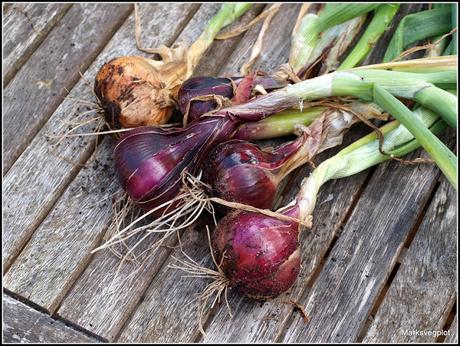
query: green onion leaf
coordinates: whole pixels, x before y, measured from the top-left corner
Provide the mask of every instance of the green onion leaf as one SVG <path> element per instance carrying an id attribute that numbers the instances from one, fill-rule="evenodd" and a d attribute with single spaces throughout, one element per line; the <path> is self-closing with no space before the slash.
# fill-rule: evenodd
<path id="1" fill-rule="evenodd" d="M 342 63 L 338 69 L 339 70 L 351 68 L 359 64 L 363 60 L 364 60 L 375 45 L 388 26 L 399 9 L 400 4 L 382 4 L 374 11 L 374 15 L 366 30 L 352 51 Z"/>
<path id="2" fill-rule="evenodd" d="M 397 57 L 407 48 L 412 44 L 420 40 L 441 35 L 450 31 L 452 27 L 451 18 L 451 7 L 442 6 L 431 10 L 423 11 L 407 15 L 401 20 L 395 33 L 391 40 L 384 57 L 383 61 L 388 62 L 393 60 Z"/>
<path id="3" fill-rule="evenodd" d="M 457 189 L 457 158 L 423 123 L 420 119 L 413 114 L 404 104 L 379 85 L 374 84 L 373 92 L 374 101 L 404 125 L 424 148 L 442 171 L 455 189 Z"/>

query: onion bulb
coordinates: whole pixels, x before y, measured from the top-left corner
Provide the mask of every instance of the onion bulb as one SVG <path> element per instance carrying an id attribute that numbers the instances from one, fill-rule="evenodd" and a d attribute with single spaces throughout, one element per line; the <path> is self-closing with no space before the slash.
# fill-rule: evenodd
<path id="1" fill-rule="evenodd" d="M 227 214 L 219 223 L 213 234 L 212 244 L 215 257 L 227 279 L 229 286 L 235 289 L 240 294 L 259 300 L 273 298 L 286 291 L 294 284 L 300 270 L 299 225 L 294 222 L 284 221 L 257 213 L 238 210 Z M 293 217 L 297 217 L 297 208 L 292 208 L 284 214 Z"/>

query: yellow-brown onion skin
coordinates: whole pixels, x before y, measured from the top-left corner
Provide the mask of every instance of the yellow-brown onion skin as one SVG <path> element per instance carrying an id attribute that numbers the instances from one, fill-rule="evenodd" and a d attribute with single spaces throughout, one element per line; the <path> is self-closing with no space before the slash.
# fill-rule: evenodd
<path id="1" fill-rule="evenodd" d="M 138 56 L 127 56 L 113 59 L 102 66 L 96 76 L 95 87 L 95 92 L 105 110 L 106 120 L 112 128 L 130 128 L 144 126 L 152 126 L 164 124 L 168 121 L 173 111 L 170 101 L 170 91 L 162 80 L 162 75 L 149 63 L 148 59 Z"/>

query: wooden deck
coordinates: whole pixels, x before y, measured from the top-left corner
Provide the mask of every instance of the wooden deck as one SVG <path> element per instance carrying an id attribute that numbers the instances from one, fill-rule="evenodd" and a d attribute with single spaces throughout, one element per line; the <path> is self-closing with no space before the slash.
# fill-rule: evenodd
<path id="1" fill-rule="evenodd" d="M 111 215 L 111 196 L 120 188 L 114 178 L 111 158 L 112 138 L 103 138 L 95 150 L 95 137 L 71 138 L 52 152 L 47 135 L 62 132 L 67 126 L 64 122 L 80 112 L 74 99 L 94 100 L 90 86 L 99 67 L 110 58 L 122 55 L 143 55 L 135 47 L 133 6 L 126 4 L 3 4 L 3 80 L 4 84 L 3 147 L 3 279 L 4 342 L 292 342 L 457 342 L 457 254 L 456 194 L 434 165 L 410 166 L 387 162 L 352 177 L 327 183 L 321 191 L 314 215 L 315 227 L 302 235 L 302 271 L 292 291 L 272 301 L 260 303 L 230 293 L 229 300 L 234 316 L 231 320 L 223 303 L 205 315 L 205 337 L 198 331 L 196 303 L 188 304 L 209 281 L 182 277 L 183 273 L 169 268 L 178 248 L 165 247 L 145 264 L 141 271 L 132 276 L 133 263 L 124 265 L 115 282 L 118 290 L 109 289 L 120 261 L 108 251 L 90 254 L 103 240 Z M 207 20 L 218 10 L 219 4 L 141 4 L 143 43 L 149 47 L 196 39 Z M 260 23 L 243 35 L 224 41 L 215 41 L 195 75 L 235 74 L 248 58 L 259 29 Z M 271 23 L 257 66 L 268 72 L 287 61 L 290 35 L 300 4 L 284 4 Z M 204 266 L 212 266 L 205 232 L 196 228 L 185 231 L 182 239 L 184 251 Z M 311 168 L 304 167 L 294 172 L 283 187 L 279 206 L 290 200 Z M 393 25 L 367 61 L 377 63 L 394 29 Z M 358 125 L 347 137 L 347 144 L 369 130 Z M 421 4 L 403 5 L 396 21 L 404 14 L 419 9 Z M 247 22 L 265 7 L 259 3 L 242 19 Z M 290 299 L 305 307 L 308 321 L 289 303 Z M 409 332 L 448 331 L 447 336 Z M 455 147 L 455 134 L 449 133 L 443 138 Z M 332 150 L 315 159 L 318 163 L 338 150 Z M 426 156 L 420 149 L 411 157 Z M 75 165 L 61 158 L 71 158 Z"/>

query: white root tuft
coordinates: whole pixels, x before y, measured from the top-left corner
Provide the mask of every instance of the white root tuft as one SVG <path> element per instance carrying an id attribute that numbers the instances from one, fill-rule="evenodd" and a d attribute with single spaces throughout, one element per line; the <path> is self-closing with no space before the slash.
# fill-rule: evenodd
<path id="1" fill-rule="evenodd" d="M 219 265 L 215 259 L 212 247 L 209 227 L 206 225 L 209 247 L 212 260 L 217 269 L 217 271 L 200 265 L 183 251 L 182 245 L 179 237 L 179 245 L 181 253 L 186 257 L 185 261 L 174 256 L 171 257 L 178 263 L 168 265 L 168 268 L 180 270 L 187 274 L 181 277 L 202 278 L 213 280 L 204 289 L 202 292 L 197 294 L 195 299 L 189 302 L 188 304 L 194 303 L 198 300 L 199 304 L 197 312 L 198 314 L 198 319 L 199 329 L 203 336 L 206 336 L 203 326 L 203 322 L 206 311 L 213 309 L 217 302 L 219 305 L 223 294 L 227 309 L 230 317 L 233 318 L 228 298 L 229 280 L 225 275 L 221 268 L 222 261 Z M 210 305 L 207 303 L 212 299 Z M 222 255 L 222 260 L 225 259 Z"/>

